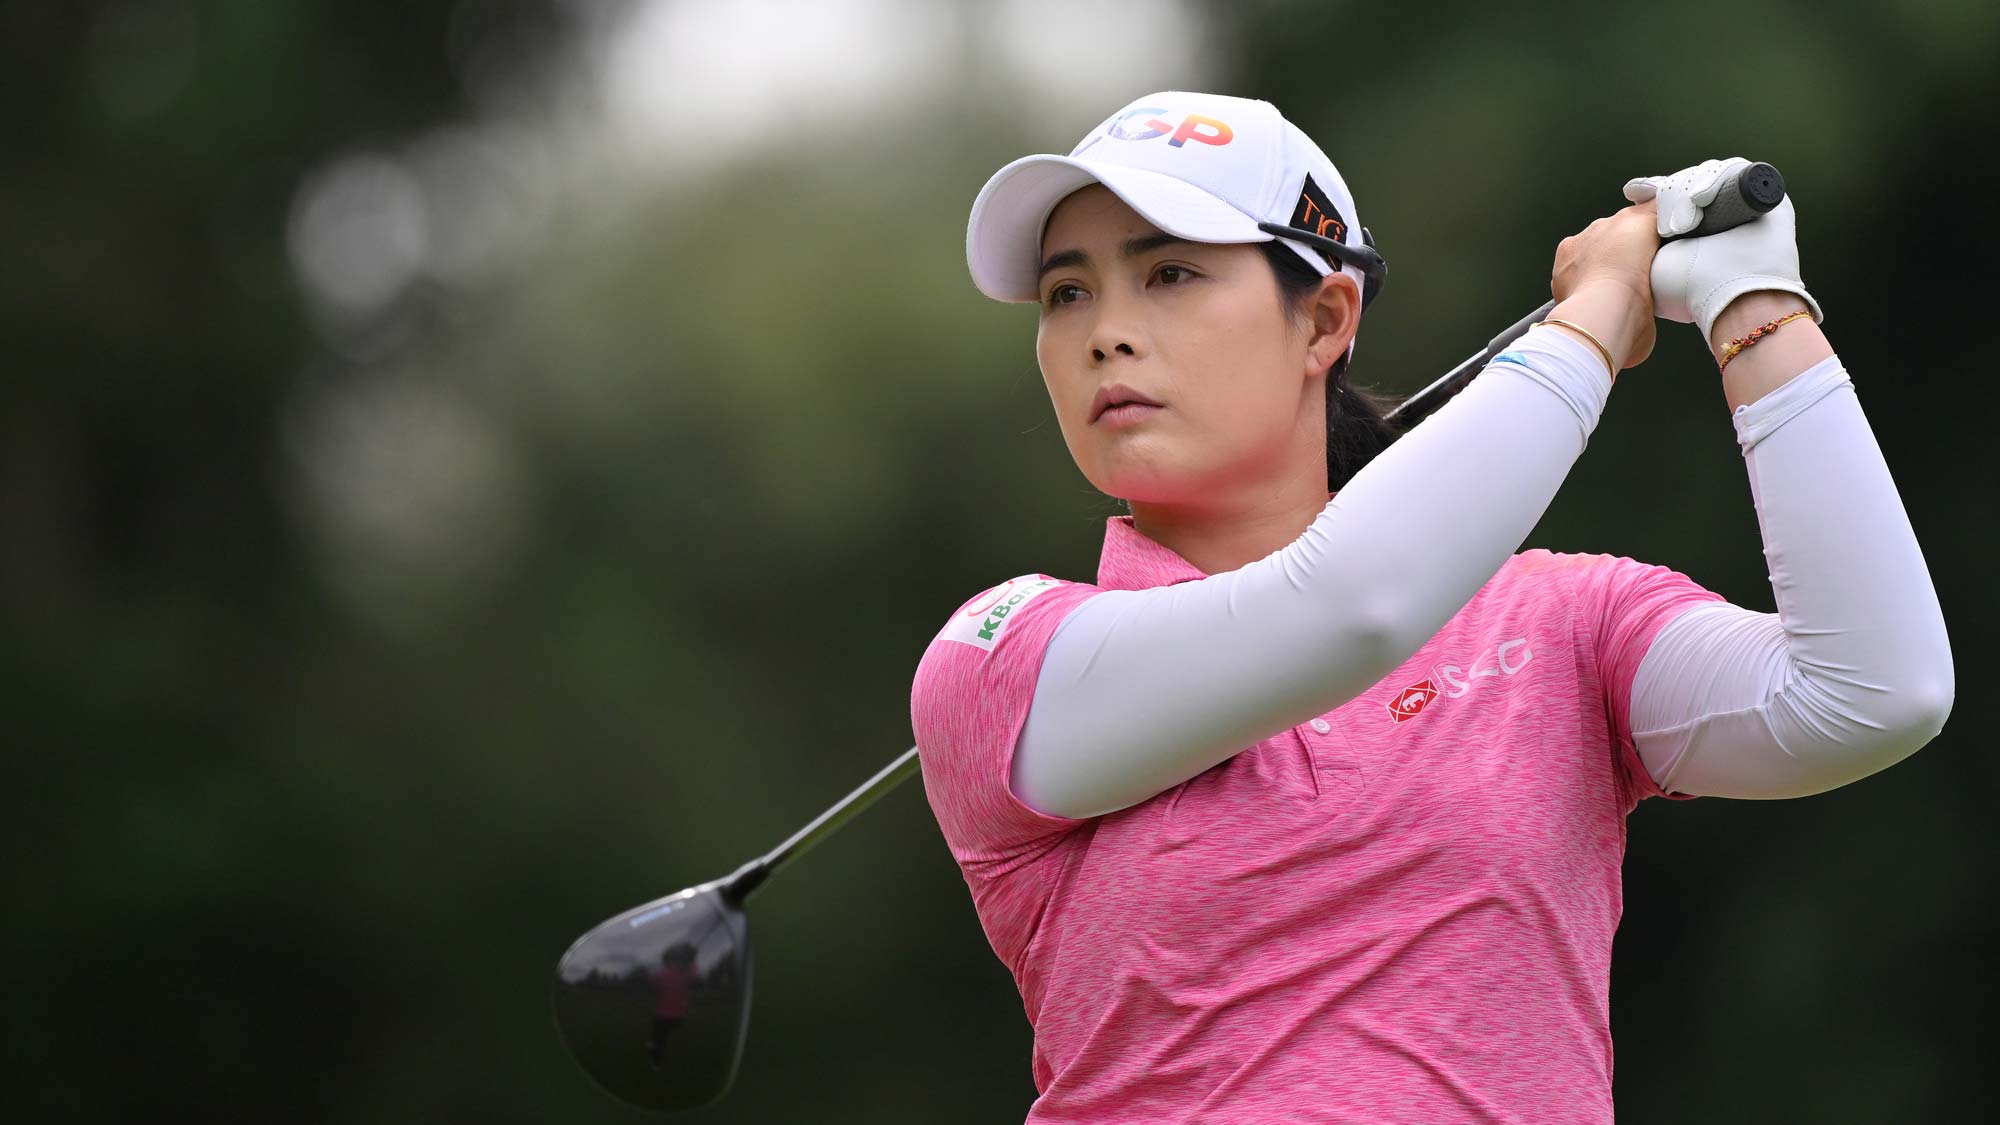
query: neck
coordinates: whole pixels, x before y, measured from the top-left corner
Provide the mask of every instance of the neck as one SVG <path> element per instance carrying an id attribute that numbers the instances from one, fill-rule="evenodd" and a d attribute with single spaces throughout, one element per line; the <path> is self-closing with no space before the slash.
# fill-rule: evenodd
<path id="1" fill-rule="evenodd" d="M 1325 486 L 1325 467 L 1322 461 L 1314 474 L 1299 476 L 1276 485 L 1269 481 L 1247 494 L 1219 498 L 1207 495 L 1200 503 L 1163 504 L 1131 502 L 1134 529 L 1178 554 L 1207 575 L 1232 571 L 1263 558 L 1295 541 L 1325 508 L 1331 496 Z"/>

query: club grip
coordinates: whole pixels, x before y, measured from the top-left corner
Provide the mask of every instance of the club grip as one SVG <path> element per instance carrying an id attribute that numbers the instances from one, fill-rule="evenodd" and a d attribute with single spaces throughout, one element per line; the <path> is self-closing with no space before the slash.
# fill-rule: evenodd
<path id="1" fill-rule="evenodd" d="M 1713 201 L 1703 207 L 1700 222 L 1689 231 L 1663 239 L 1663 242 L 1714 234 L 1746 223 L 1777 206 L 1785 194 L 1784 180 L 1776 168 L 1768 163 L 1757 162 L 1744 167 L 1733 177 L 1722 183 Z"/>

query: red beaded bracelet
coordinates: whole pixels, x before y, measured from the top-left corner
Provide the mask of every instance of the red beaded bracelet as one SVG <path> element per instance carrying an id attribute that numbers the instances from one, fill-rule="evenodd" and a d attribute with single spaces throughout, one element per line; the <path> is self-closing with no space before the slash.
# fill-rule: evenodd
<path id="1" fill-rule="evenodd" d="M 1811 315 L 1809 310 L 1802 309 L 1774 319 L 1754 329 L 1746 336 L 1730 340 L 1728 348 L 1720 362 L 1719 372 L 1726 369 L 1727 365 L 1739 352 L 1755 343 L 1760 338 L 1774 331 L 1778 326 L 1798 317 Z"/>

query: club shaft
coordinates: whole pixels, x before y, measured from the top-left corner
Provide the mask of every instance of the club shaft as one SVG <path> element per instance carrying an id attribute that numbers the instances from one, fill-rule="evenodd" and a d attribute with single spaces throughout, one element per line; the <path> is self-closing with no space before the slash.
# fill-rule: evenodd
<path id="1" fill-rule="evenodd" d="M 724 893 L 741 902 L 768 877 L 830 835 L 919 770 L 918 749 L 913 746 L 863 784 L 765 855 L 745 865 L 730 877 L 724 887 Z"/>
<path id="2" fill-rule="evenodd" d="M 739 903 L 755 891 L 768 877 L 827 837 L 919 770 L 918 748 L 911 747 L 886 767 L 766 855 L 750 861 L 725 880 L 721 892 Z M 1551 311 L 1556 302 L 1551 300 L 1494 337 L 1486 347 L 1390 411 L 1387 418 L 1402 425 L 1413 424 L 1450 397 L 1508 345 Z"/>
<path id="3" fill-rule="evenodd" d="M 739 902 L 748 897 L 768 876 L 807 851 L 919 770 L 918 750 L 914 746 L 768 854 L 747 863 L 724 882 L 723 893 Z M 1728 229 L 1753 220 L 1777 205 L 1786 193 L 1781 175 L 1767 163 L 1749 164 L 1718 190 L 1713 201 L 1703 207 L 1701 220 L 1695 228 L 1667 239 L 1698 237 Z M 1484 348 L 1389 411 L 1385 418 L 1405 430 L 1441 405 L 1525 331 L 1548 316 L 1558 302 L 1551 299 L 1492 338 Z"/>
<path id="4" fill-rule="evenodd" d="M 1712 201 L 1702 207 L 1699 223 L 1692 229 L 1664 238 L 1663 242 L 1709 235 L 1749 222 L 1777 206 L 1786 193 L 1783 178 L 1773 166 L 1760 162 L 1745 166 L 1717 188 Z M 1406 430 L 1448 399 L 1531 326 L 1547 317 L 1558 302 L 1552 299 L 1492 339 L 1486 347 L 1388 412 L 1385 419 Z"/>
<path id="5" fill-rule="evenodd" d="M 1446 374 L 1403 401 L 1384 416 L 1387 420 L 1405 427 L 1416 422 L 1442 404 L 1518 337 L 1553 311 L 1556 302 L 1552 299 L 1497 335 L 1480 351 L 1475 353 Z"/>

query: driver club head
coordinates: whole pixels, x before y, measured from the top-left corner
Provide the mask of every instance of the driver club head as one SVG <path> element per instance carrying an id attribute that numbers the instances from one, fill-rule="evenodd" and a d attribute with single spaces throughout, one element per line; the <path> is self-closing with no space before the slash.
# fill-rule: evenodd
<path id="1" fill-rule="evenodd" d="M 752 967 L 745 912 L 724 889 L 730 880 L 722 879 L 686 889 L 610 918 L 579 938 L 559 960 L 551 1003 L 561 1037 L 582 1068 L 607 1092 L 634 1105 L 663 1112 L 689 1111 L 715 1102 L 729 1089 L 737 1071 L 747 1033 Z"/>

